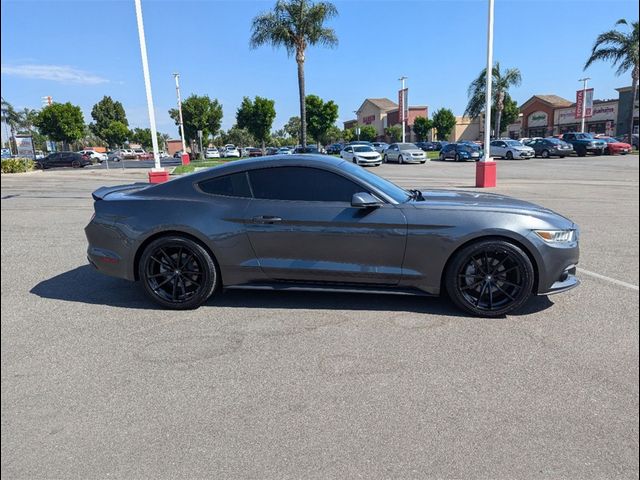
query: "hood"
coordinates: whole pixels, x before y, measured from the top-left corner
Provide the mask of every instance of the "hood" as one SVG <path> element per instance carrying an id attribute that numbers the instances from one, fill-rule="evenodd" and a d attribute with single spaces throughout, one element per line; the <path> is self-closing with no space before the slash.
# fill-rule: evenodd
<path id="1" fill-rule="evenodd" d="M 417 208 L 436 208 L 473 210 L 482 211 L 499 211 L 541 217 L 555 217 L 568 222 L 567 228 L 574 224 L 572 221 L 547 208 L 526 201 L 503 195 L 495 194 L 460 191 L 436 190 L 422 191 L 424 201 L 416 201 L 411 203 Z"/>

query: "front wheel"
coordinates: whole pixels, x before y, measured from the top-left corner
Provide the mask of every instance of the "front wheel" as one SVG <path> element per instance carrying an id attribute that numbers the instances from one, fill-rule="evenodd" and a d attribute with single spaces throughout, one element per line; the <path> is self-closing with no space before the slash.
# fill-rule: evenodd
<path id="1" fill-rule="evenodd" d="M 81 165 L 79 161 L 77 160 L 73 160 L 71 164 L 72 168 L 79 168 Z"/>
<path id="2" fill-rule="evenodd" d="M 401 154 L 398 158 L 398 162 L 399 164 L 403 164 L 404 162 L 403 157 Z"/>
<path id="3" fill-rule="evenodd" d="M 454 162 L 458 162 L 460 161 L 460 157 L 459 154 L 455 154 L 454 160 L 456 161 Z"/>
<path id="4" fill-rule="evenodd" d="M 388 162 L 388 158 L 386 154 L 383 157 L 383 163 L 387 163 Z"/>
<path id="5" fill-rule="evenodd" d="M 541 156 L 546 159 L 547 158 L 549 158 L 549 151 L 545 149 L 541 152 Z"/>
<path id="6" fill-rule="evenodd" d="M 513 160 L 513 153 L 510 151 L 509 150 L 506 154 L 506 159 L 511 160 Z"/>
<path id="7" fill-rule="evenodd" d="M 219 282 L 217 268 L 214 260 L 203 246 L 188 238 L 177 236 L 167 236 L 153 241 L 144 250 L 139 263 L 139 277 L 143 285 L 145 292 L 153 301 L 166 308 L 180 310 L 197 308 L 209 298 L 216 288 Z"/>
<path id="8" fill-rule="evenodd" d="M 445 287 L 452 301 L 460 308 L 476 316 L 489 317 L 502 316 L 522 306 L 531 295 L 534 282 L 534 270 L 530 259 L 522 249 L 507 241 L 495 239 L 487 239 L 468 245 L 454 255 L 445 273 Z"/>

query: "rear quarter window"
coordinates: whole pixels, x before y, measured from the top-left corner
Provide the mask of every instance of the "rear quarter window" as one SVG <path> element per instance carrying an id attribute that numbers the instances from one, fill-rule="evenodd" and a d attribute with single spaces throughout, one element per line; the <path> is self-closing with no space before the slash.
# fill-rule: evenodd
<path id="1" fill-rule="evenodd" d="M 202 181 L 197 185 L 202 192 L 213 195 L 218 195 L 232 197 L 242 197 L 249 198 L 252 196 L 247 177 L 246 172 L 238 173 L 214 178 Z"/>

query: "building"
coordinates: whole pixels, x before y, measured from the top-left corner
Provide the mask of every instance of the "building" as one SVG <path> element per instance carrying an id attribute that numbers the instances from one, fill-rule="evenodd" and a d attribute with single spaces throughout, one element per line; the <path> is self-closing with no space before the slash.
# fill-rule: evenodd
<path id="1" fill-rule="evenodd" d="M 356 112 L 357 118 L 343 122 L 345 129 L 353 128 L 358 125 L 372 125 L 376 129 L 377 139 L 381 140 L 385 139 L 385 129 L 390 126 L 400 125 L 399 105 L 387 98 L 366 98 Z M 411 127 L 416 118 L 420 116 L 428 118 L 428 106 L 409 106 L 408 111 L 406 131 L 406 140 L 411 143 L 417 139 Z"/>
<path id="2" fill-rule="evenodd" d="M 465 116 L 456 116 L 456 124 L 448 139 L 451 142 L 456 142 L 465 140 L 472 141 L 482 140 L 484 133 L 484 115 L 482 114 L 477 117 L 473 118 Z"/>
<path id="3" fill-rule="evenodd" d="M 571 107 L 574 104 L 570 101 L 556 95 L 534 95 L 519 108 L 522 115 L 521 136 L 526 137 L 545 137 L 554 135 L 554 120 L 555 110 Z"/>
<path id="4" fill-rule="evenodd" d="M 627 135 L 629 129 L 628 127 L 631 107 L 634 110 L 633 131 L 632 133 L 639 134 L 639 105 L 638 92 L 636 92 L 636 97 L 634 102 L 632 102 L 632 86 L 617 88 L 619 94 L 618 105 L 618 112 L 616 122 L 616 129 L 617 135 Z"/>

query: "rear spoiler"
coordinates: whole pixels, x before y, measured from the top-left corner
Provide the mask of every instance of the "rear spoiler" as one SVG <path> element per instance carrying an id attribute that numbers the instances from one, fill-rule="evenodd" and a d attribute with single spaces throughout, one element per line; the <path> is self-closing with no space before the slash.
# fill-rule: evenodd
<path id="1" fill-rule="evenodd" d="M 121 185 L 109 187 L 102 187 L 92 192 L 92 196 L 95 201 L 102 200 L 108 195 L 113 193 L 140 190 L 151 185 L 148 183 L 141 182 L 137 182 L 133 184 Z"/>

